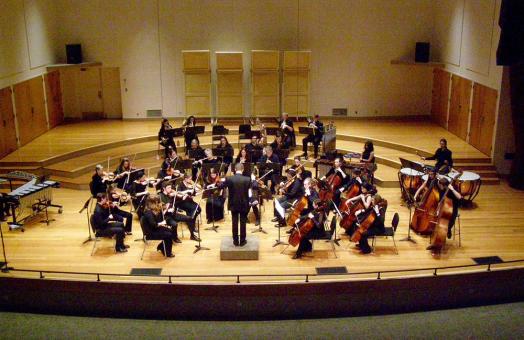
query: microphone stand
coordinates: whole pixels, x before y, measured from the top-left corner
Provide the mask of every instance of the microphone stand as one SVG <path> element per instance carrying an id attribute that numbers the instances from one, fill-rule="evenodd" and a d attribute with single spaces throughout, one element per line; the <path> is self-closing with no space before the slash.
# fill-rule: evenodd
<path id="1" fill-rule="evenodd" d="M 338 246 L 340 246 L 339 241 L 342 239 L 338 238 L 337 237 L 337 228 L 335 225 L 334 232 L 334 240 L 333 242 Z M 337 214 L 342 218 L 342 215 L 340 211 L 332 199 L 331 202 L 333 206 L 334 207 Z M 333 218 L 337 219 L 336 218 L 336 214 L 335 213 Z"/>
<path id="2" fill-rule="evenodd" d="M 2 222 L 0 220 L 0 234 L 2 245 L 3 254 L 3 258 L 4 262 L 2 263 L 1 264 L 1 270 L 3 273 L 7 273 L 11 270 L 13 270 L 13 267 L 9 267 L 6 255 L 4 239 L 3 234 L 2 226 Z"/>

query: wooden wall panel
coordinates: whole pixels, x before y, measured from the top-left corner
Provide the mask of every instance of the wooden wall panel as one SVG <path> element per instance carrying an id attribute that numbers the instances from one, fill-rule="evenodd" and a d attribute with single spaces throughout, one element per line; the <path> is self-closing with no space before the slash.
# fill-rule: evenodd
<path id="1" fill-rule="evenodd" d="M 104 113 L 106 118 L 115 119 L 122 119 L 122 104 L 121 97 L 120 74 L 118 67 L 100 67 L 101 76 L 102 90 L 103 107 Z"/>
<path id="2" fill-rule="evenodd" d="M 12 102 L 11 97 L 11 89 L 12 88 L 8 87 L 0 90 L 0 158 L 1 158 L 14 151 L 17 149 L 17 142 L 16 135 L 15 120 Z"/>
<path id="3" fill-rule="evenodd" d="M 449 89 L 451 81 L 451 75 L 450 73 L 440 69 L 434 69 L 431 114 L 432 120 L 441 126 L 447 128 L 448 111 L 449 103 Z"/>
<path id="4" fill-rule="evenodd" d="M 45 103 L 43 85 L 43 78 L 40 76 L 24 82 L 14 85 L 14 89 L 16 112 L 16 117 L 18 126 L 20 145 L 23 146 L 35 138 L 47 131 L 47 122 L 45 110 Z"/>
<path id="5" fill-rule="evenodd" d="M 284 51 L 283 72 L 283 91 L 282 95 L 283 105 L 283 111 L 286 112 L 292 116 L 306 116 L 310 114 L 309 109 L 309 84 L 310 62 L 310 51 Z"/>
<path id="6" fill-rule="evenodd" d="M 243 116 L 243 52 L 216 52 L 217 68 L 217 115 L 222 117 Z"/>
<path id="7" fill-rule="evenodd" d="M 471 86 L 472 82 L 469 80 L 453 74 L 451 81 L 451 96 L 448 123 L 448 130 L 464 140 L 466 140 L 468 132 L 469 110 L 471 94 Z"/>
<path id="8" fill-rule="evenodd" d="M 252 91 L 252 116 L 269 116 L 274 117 L 280 115 L 280 94 L 279 71 L 280 67 L 279 62 L 279 52 L 266 50 L 253 50 L 251 54 L 252 58 L 251 62 L 252 66 L 252 80 L 251 85 Z"/>
<path id="9" fill-rule="evenodd" d="M 203 116 L 209 116 L 211 112 L 210 98 L 211 100 L 211 91 L 210 53 L 207 49 L 203 51 L 182 51 L 183 61 L 184 63 L 183 68 L 185 76 L 185 105 L 186 115 Z"/>
<path id="10" fill-rule="evenodd" d="M 64 113 L 62 103 L 62 94 L 60 80 L 60 73 L 58 70 L 45 74 L 44 78 L 46 91 L 47 104 L 49 123 L 50 128 L 53 128 L 62 123 L 64 117 Z"/>
<path id="11" fill-rule="evenodd" d="M 495 121 L 498 92 L 495 90 L 476 83 L 473 86 L 473 98 L 471 112 L 470 137 L 469 143 L 485 154 L 491 156 L 493 136 Z"/>

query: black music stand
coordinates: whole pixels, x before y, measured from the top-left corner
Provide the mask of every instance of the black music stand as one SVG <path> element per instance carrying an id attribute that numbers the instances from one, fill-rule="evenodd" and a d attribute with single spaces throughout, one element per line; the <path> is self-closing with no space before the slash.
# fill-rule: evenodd
<path id="1" fill-rule="evenodd" d="M 188 152 L 188 155 L 190 159 L 197 160 L 201 160 L 199 159 L 205 158 L 205 154 L 204 150 L 200 148 L 201 149 L 192 150 L 191 148 Z"/>
<path id="2" fill-rule="evenodd" d="M 251 132 L 251 125 L 249 124 L 240 124 L 239 127 L 239 135 L 246 134 L 247 132 Z"/>
<path id="3" fill-rule="evenodd" d="M 285 165 L 287 162 L 287 158 L 289 157 L 290 151 L 289 149 L 279 149 L 275 151 L 280 160 L 282 165 Z"/>
<path id="4" fill-rule="evenodd" d="M 193 135 L 198 136 L 198 134 L 203 134 L 205 131 L 205 126 L 195 126 L 191 127 L 185 127 L 186 131 L 192 132 Z"/>
<path id="5" fill-rule="evenodd" d="M 302 134 L 310 135 L 314 135 L 314 133 L 315 129 L 310 127 L 301 127 L 303 126 L 299 127 L 299 133 Z"/>
<path id="6" fill-rule="evenodd" d="M 192 168 L 193 161 L 189 159 L 187 159 L 183 160 L 179 159 L 176 164 L 174 168 L 175 170 L 184 171 Z"/>
<path id="7" fill-rule="evenodd" d="M 171 138 L 180 137 L 184 135 L 184 128 L 174 128 L 172 129 L 166 130 L 167 136 Z"/>
<path id="8" fill-rule="evenodd" d="M 263 153 L 262 149 L 254 149 L 252 152 L 251 156 L 250 154 L 250 159 L 252 163 L 258 163 L 259 159 L 261 158 Z"/>
<path id="9" fill-rule="evenodd" d="M 212 134 L 214 136 L 221 135 L 225 135 L 229 134 L 229 129 L 226 128 L 222 125 L 215 125 L 214 127 L 213 125 Z"/>
<path id="10" fill-rule="evenodd" d="M 280 128 L 276 127 L 266 127 L 266 134 L 269 135 L 276 136 L 277 134 L 280 130 Z"/>
<path id="11" fill-rule="evenodd" d="M 89 212 L 90 214 L 89 207 L 91 202 L 94 198 L 91 196 L 84 204 L 79 213 L 81 213 L 85 210 L 86 210 L 87 222 L 89 235 L 87 239 L 83 241 L 83 243 L 81 244 L 85 244 L 89 242 L 94 240 L 91 233 L 91 228 L 90 217 Z"/>
<path id="12" fill-rule="evenodd" d="M 264 176 L 268 171 L 273 170 L 273 175 L 279 175 L 281 172 L 282 165 L 279 163 L 257 163 L 257 167 L 259 170 L 259 176 Z"/>
<path id="13" fill-rule="evenodd" d="M 261 131 L 255 130 L 257 131 L 249 131 L 245 133 L 245 139 L 250 139 L 254 136 L 256 136 L 259 140 L 261 137 Z"/>
<path id="14" fill-rule="evenodd" d="M 213 156 L 219 157 L 219 158 L 223 161 L 221 162 L 225 164 L 224 160 L 226 156 L 227 150 L 223 148 L 213 148 L 212 151 Z M 226 167 L 225 171 L 223 171 L 224 174 L 228 172 L 228 170 Z M 221 176 L 222 174 L 222 170 L 220 174 Z"/>

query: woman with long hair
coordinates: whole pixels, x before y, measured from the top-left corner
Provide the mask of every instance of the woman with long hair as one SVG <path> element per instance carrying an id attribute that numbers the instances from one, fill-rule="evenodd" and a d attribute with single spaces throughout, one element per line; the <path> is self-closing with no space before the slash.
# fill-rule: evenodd
<path id="1" fill-rule="evenodd" d="M 173 257 L 172 248 L 173 239 L 177 239 L 176 232 L 176 222 L 174 226 L 172 221 L 169 225 L 164 217 L 165 215 L 159 197 L 155 195 L 147 197 L 145 210 L 141 219 L 141 223 L 145 237 L 148 239 L 163 240 L 157 245 L 157 250 L 167 257 Z"/>

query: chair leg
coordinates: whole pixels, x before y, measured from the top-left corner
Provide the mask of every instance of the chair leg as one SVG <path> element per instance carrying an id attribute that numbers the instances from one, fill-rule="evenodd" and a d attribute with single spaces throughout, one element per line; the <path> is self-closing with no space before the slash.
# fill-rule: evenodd
<path id="1" fill-rule="evenodd" d="M 143 250 L 141 256 L 141 260 L 143 260 L 144 255 L 146 248 L 148 244 L 147 240 L 146 239 L 142 240 L 144 241 L 144 245 Z"/>
<path id="2" fill-rule="evenodd" d="M 92 257 L 95 251 L 96 244 L 98 240 L 99 239 L 95 236 L 93 244 L 92 253 L 91 251 L 91 255 Z"/>
<path id="3" fill-rule="evenodd" d="M 334 240 L 332 240 L 330 241 L 332 248 L 333 252 L 335 256 L 335 258 L 339 258 L 338 257 L 336 253 L 335 243 Z"/>
<path id="4" fill-rule="evenodd" d="M 373 254 L 375 252 L 376 236 L 373 236 L 372 239 L 372 244 L 371 246 Z"/>
<path id="5" fill-rule="evenodd" d="M 398 254 L 398 247 L 397 249 L 396 242 L 393 234 L 392 239 L 394 244 L 395 252 L 398 256 L 399 252 Z"/>
<path id="6" fill-rule="evenodd" d="M 165 241 L 163 239 L 162 241 L 163 248 L 164 250 L 164 254 L 167 254 L 166 249 Z"/>

